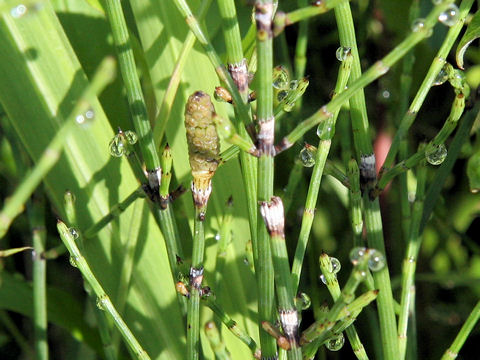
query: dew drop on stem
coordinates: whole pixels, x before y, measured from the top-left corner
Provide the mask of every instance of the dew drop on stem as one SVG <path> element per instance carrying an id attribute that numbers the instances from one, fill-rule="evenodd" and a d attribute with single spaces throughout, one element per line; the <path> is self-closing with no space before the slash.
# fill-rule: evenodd
<path id="1" fill-rule="evenodd" d="M 335 133 L 335 128 L 333 120 L 333 118 L 329 118 L 324 121 L 320 122 L 317 128 L 317 135 L 320 139 L 321 140 L 331 140 L 333 137 Z"/>
<path id="2" fill-rule="evenodd" d="M 86 113 L 78 114 L 75 118 L 75 120 L 77 124 L 83 127 L 86 127 L 90 125 L 93 121 L 95 117 L 95 112 L 91 109 L 90 109 L 85 112 Z"/>
<path id="3" fill-rule="evenodd" d="M 349 258 L 353 265 L 357 265 L 360 260 L 364 257 L 366 252 L 366 248 L 364 247 L 355 247 L 350 251 Z"/>
<path id="4" fill-rule="evenodd" d="M 287 89 L 289 86 L 289 76 L 287 70 L 282 66 L 278 66 L 273 69 L 273 78 L 272 83 L 273 87 L 280 90 Z"/>
<path id="5" fill-rule="evenodd" d="M 423 18 L 418 18 L 414 20 L 411 27 L 412 32 L 417 32 L 422 31 L 425 27 L 425 19 Z"/>
<path id="6" fill-rule="evenodd" d="M 440 145 L 431 146 L 427 146 L 425 150 L 425 152 L 426 160 L 432 165 L 440 165 L 445 159 L 447 155 L 447 150 L 444 144 L 438 144 Z"/>
<path id="7" fill-rule="evenodd" d="M 77 258 L 73 256 L 71 256 L 70 255 L 69 260 L 70 265 L 76 268 L 78 267 Z"/>
<path id="8" fill-rule="evenodd" d="M 23 4 L 19 4 L 11 9 L 10 13 L 12 17 L 17 18 L 17 19 L 23 17 L 27 12 L 28 8 Z"/>
<path id="9" fill-rule="evenodd" d="M 110 142 L 109 145 L 109 151 L 111 155 L 115 157 L 119 157 L 123 156 L 126 150 L 125 145 L 121 136 L 117 134 L 113 138 Z"/>
<path id="10" fill-rule="evenodd" d="M 345 339 L 343 333 L 341 333 L 337 335 L 327 340 L 327 341 L 325 344 L 326 348 L 331 351 L 339 351 L 343 346 L 345 342 Z"/>
<path id="11" fill-rule="evenodd" d="M 444 65 L 437 75 L 432 85 L 435 86 L 441 85 L 447 81 L 449 76 L 448 75 L 447 68 L 446 66 L 448 65 Z"/>
<path id="12" fill-rule="evenodd" d="M 326 278 L 322 273 L 319 277 L 319 279 L 320 279 L 322 283 L 326 285 L 327 283 Z"/>
<path id="13" fill-rule="evenodd" d="M 439 15 L 438 20 L 443 24 L 449 27 L 453 26 L 454 25 L 458 22 L 459 18 L 459 9 L 455 4 L 451 4 L 446 10 Z"/>
<path id="14" fill-rule="evenodd" d="M 137 134 L 134 132 L 130 130 L 128 130 L 123 133 L 125 138 L 130 145 L 134 145 L 138 140 Z"/>
<path id="15" fill-rule="evenodd" d="M 341 62 L 343 62 L 347 57 L 351 51 L 351 49 L 350 47 L 342 46 L 336 50 L 336 58 Z"/>
<path id="16" fill-rule="evenodd" d="M 310 145 L 306 146 L 300 151 L 299 158 L 301 162 L 304 167 L 313 167 L 315 164 L 315 160 L 314 155 L 310 148 Z"/>
<path id="17" fill-rule="evenodd" d="M 96 305 L 98 309 L 103 311 L 104 309 L 105 311 L 104 306 L 104 301 L 105 301 L 103 297 L 98 297 L 96 300 Z"/>
<path id="18" fill-rule="evenodd" d="M 340 270 L 341 268 L 341 264 L 339 260 L 338 259 L 334 257 L 330 257 L 330 261 L 332 266 L 332 272 L 333 274 L 337 274 Z"/>
<path id="19" fill-rule="evenodd" d="M 309 296 L 306 293 L 302 292 L 300 293 L 299 293 L 296 299 L 298 305 L 297 306 L 302 310 L 307 310 L 311 305 L 311 300 Z"/>
<path id="20" fill-rule="evenodd" d="M 370 249 L 369 251 L 369 255 L 368 266 L 370 270 L 375 272 L 381 270 L 385 265 L 385 258 L 383 254 L 379 251 L 375 249 Z"/>
<path id="21" fill-rule="evenodd" d="M 73 228 L 69 228 L 68 230 L 70 234 L 73 238 L 75 240 L 79 237 L 79 233 L 78 232 L 75 228 L 71 227 Z"/>
<path id="22" fill-rule="evenodd" d="M 282 90 L 278 92 L 277 96 L 277 100 L 280 102 L 284 100 L 287 96 L 288 95 L 288 91 L 286 90 Z"/>

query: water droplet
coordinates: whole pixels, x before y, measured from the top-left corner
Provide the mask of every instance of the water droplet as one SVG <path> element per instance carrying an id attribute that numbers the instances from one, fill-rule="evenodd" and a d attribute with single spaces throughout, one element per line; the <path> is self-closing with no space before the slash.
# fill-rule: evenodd
<path id="1" fill-rule="evenodd" d="M 453 70 L 452 75 L 449 80 L 451 85 L 456 89 L 462 89 L 465 87 L 466 81 L 465 75 L 464 72 L 458 69 L 454 69 L 456 70 Z"/>
<path id="2" fill-rule="evenodd" d="M 112 156 L 116 157 L 120 157 L 124 155 L 126 151 L 125 146 L 125 145 L 121 136 L 117 134 L 113 138 L 110 142 L 109 145 L 109 151 L 111 155 Z"/>
<path id="3" fill-rule="evenodd" d="M 414 263 L 415 262 L 415 258 L 412 256 L 411 255 L 408 259 L 409 264 L 410 263 Z"/>
<path id="4" fill-rule="evenodd" d="M 287 71 L 285 67 L 281 66 L 278 66 L 273 69 L 273 78 L 272 83 L 273 87 L 280 90 L 285 89 L 287 89 L 289 85 L 289 76 Z"/>
<path id="5" fill-rule="evenodd" d="M 447 65 L 444 65 L 437 75 L 432 85 L 435 86 L 441 85 L 447 81 L 448 79 Z"/>
<path id="6" fill-rule="evenodd" d="M 307 310 L 311 305 L 311 300 L 309 296 L 306 293 L 302 292 L 298 295 L 298 297 L 297 298 L 299 302 L 301 310 Z"/>
<path id="7" fill-rule="evenodd" d="M 249 266 L 249 262 L 248 258 L 245 257 L 243 260 L 244 264 L 247 266 Z"/>
<path id="8" fill-rule="evenodd" d="M 277 100 L 280 102 L 284 100 L 287 96 L 289 92 L 286 90 L 282 90 L 278 92 L 277 96 Z"/>
<path id="9" fill-rule="evenodd" d="M 215 238 L 216 241 L 218 241 L 222 238 L 221 237 L 220 233 L 217 233 L 214 238 Z"/>
<path id="10" fill-rule="evenodd" d="M 331 140 L 333 137 L 335 133 L 335 127 L 334 123 L 333 118 L 329 118 L 324 121 L 320 122 L 317 128 L 317 135 L 320 139 L 321 140 Z"/>
<path id="11" fill-rule="evenodd" d="M 332 266 L 332 272 L 333 274 L 337 274 L 340 270 L 341 269 L 341 265 L 340 261 L 336 258 L 334 257 L 330 257 L 330 259 Z"/>
<path id="12" fill-rule="evenodd" d="M 299 157 L 301 162 L 304 167 L 313 167 L 315 164 L 315 160 L 313 152 L 311 151 L 311 147 L 310 145 L 306 145 L 301 151 L 299 155 Z"/>
<path id="13" fill-rule="evenodd" d="M 103 311 L 104 309 L 105 311 L 104 307 L 105 301 L 105 297 L 101 296 L 103 297 L 98 297 L 96 300 L 96 305 L 98 309 Z"/>
<path id="14" fill-rule="evenodd" d="M 127 141 L 130 145 L 134 145 L 137 142 L 138 138 L 136 133 L 132 131 L 128 130 L 124 132 L 124 135 Z"/>
<path id="15" fill-rule="evenodd" d="M 298 80 L 293 80 L 291 81 L 290 81 L 289 85 L 289 89 L 292 90 L 293 90 L 297 89 L 299 82 Z"/>
<path id="16" fill-rule="evenodd" d="M 16 18 L 20 18 L 26 14 L 28 9 L 24 4 L 20 4 L 15 7 L 11 9 L 10 13 L 12 17 Z"/>
<path id="17" fill-rule="evenodd" d="M 71 227 L 73 228 L 69 228 L 68 230 L 70 234 L 73 238 L 75 240 L 79 237 L 79 233 L 78 232 L 75 228 Z"/>
<path id="18" fill-rule="evenodd" d="M 85 118 L 88 120 L 90 120 L 94 119 L 95 115 L 95 113 L 92 109 L 88 109 L 90 110 L 87 110 L 85 114 Z"/>
<path id="19" fill-rule="evenodd" d="M 389 91 L 388 90 L 384 90 L 382 93 L 382 97 L 385 99 L 389 99 L 391 95 Z"/>
<path id="20" fill-rule="evenodd" d="M 345 342 L 345 339 L 343 333 L 341 333 L 329 339 L 325 344 L 326 348 L 331 351 L 339 351 L 343 346 Z"/>
<path id="21" fill-rule="evenodd" d="M 422 18 L 418 18 L 413 21 L 411 28 L 412 32 L 418 32 L 424 29 L 425 27 L 425 19 Z"/>
<path id="22" fill-rule="evenodd" d="M 284 104 L 283 109 L 286 113 L 287 112 L 293 111 L 292 110 L 295 104 L 295 100 L 291 101 L 288 101 Z"/>
<path id="23" fill-rule="evenodd" d="M 458 7 L 454 4 L 451 4 L 446 10 L 439 15 L 438 20 L 445 25 L 449 27 L 453 26 L 454 25 L 458 22 L 459 18 L 459 11 Z"/>
<path id="24" fill-rule="evenodd" d="M 351 52 L 351 48 L 350 47 L 340 46 L 336 51 L 336 58 L 341 62 L 343 62 Z"/>
<path id="25" fill-rule="evenodd" d="M 353 265 L 357 265 L 360 260 L 362 259 L 366 252 L 366 248 L 364 247 L 355 247 L 350 251 L 349 258 Z"/>
<path id="26" fill-rule="evenodd" d="M 432 3 L 435 5 L 439 5 L 443 3 L 443 1 L 446 1 L 444 0 L 432 0 Z"/>
<path id="27" fill-rule="evenodd" d="M 425 155 L 428 162 L 432 165 L 440 165 L 445 159 L 447 155 L 447 150 L 444 144 L 438 144 L 440 145 L 432 146 L 427 146 L 425 150 Z"/>
<path id="28" fill-rule="evenodd" d="M 77 258 L 73 256 L 70 256 L 69 259 L 70 265 L 76 268 L 78 267 L 77 260 Z"/>
<path id="29" fill-rule="evenodd" d="M 371 249 L 369 250 L 369 254 L 368 267 L 369 267 L 371 271 L 378 271 L 382 269 L 385 265 L 385 258 L 383 254 L 379 251 L 375 249 Z"/>
<path id="30" fill-rule="evenodd" d="M 325 276 L 322 274 L 319 276 L 319 278 L 322 282 L 323 284 L 327 284 Z"/>

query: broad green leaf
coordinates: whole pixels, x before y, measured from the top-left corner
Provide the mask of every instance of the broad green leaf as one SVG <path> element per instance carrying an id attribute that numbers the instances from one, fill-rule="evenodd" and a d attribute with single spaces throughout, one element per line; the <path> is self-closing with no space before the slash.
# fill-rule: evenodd
<path id="1" fill-rule="evenodd" d="M 83 305 L 69 293 L 59 289 L 53 288 L 47 288 L 47 295 L 48 300 L 47 311 L 47 316 L 50 323 L 54 324 L 66 329 L 79 341 L 83 342 L 96 351 L 101 351 L 100 339 L 96 330 L 87 325 L 83 318 Z M 0 274 L 0 309 L 16 312 L 25 316 L 33 317 L 33 291 L 32 284 L 24 280 L 20 274 L 12 275 L 5 271 Z"/>
<path id="2" fill-rule="evenodd" d="M 23 16 L 13 17 L 10 12 L 2 12 L 0 25 L 0 101 L 10 120 L 32 159 L 36 161 L 71 109 L 87 83 L 87 79 L 49 2 L 42 2 L 40 6 L 29 9 Z M 184 338 L 184 326 L 177 302 L 173 281 L 162 236 L 151 215 L 146 210 L 137 215 L 130 207 L 119 219 L 100 232 L 97 238 L 88 241 L 85 245 L 85 255 L 93 271 L 114 302 L 116 301 L 119 278 L 123 265 L 125 246 L 133 217 L 141 226 L 131 284 L 124 313 L 125 320 L 152 358 L 163 359 L 179 359 L 183 358 Z M 111 158 L 107 148 L 109 140 L 113 137 L 113 132 L 99 102 L 95 101 L 90 105 L 95 114 L 95 120 L 89 127 L 80 128 L 67 139 L 67 147 L 60 160 L 44 180 L 48 195 L 59 216 L 64 217 L 63 194 L 67 188 L 76 195 L 79 230 L 84 230 L 108 213 L 110 208 L 139 186 L 125 160 Z"/>
<path id="3" fill-rule="evenodd" d="M 466 32 L 461 39 L 457 47 L 456 54 L 456 61 L 459 68 L 463 69 L 464 61 L 464 55 L 467 49 L 474 40 L 480 37 L 480 11 L 478 11 L 473 17 L 467 28 Z"/>
<path id="4" fill-rule="evenodd" d="M 256 291 L 255 280 L 250 270 L 244 263 L 246 242 L 250 239 L 245 195 L 238 159 L 219 168 L 213 179 L 213 189 L 207 212 L 207 230 L 212 238 L 218 229 L 226 201 L 231 194 L 234 198 L 233 242 L 228 249 L 228 258 L 223 277 L 223 285 L 219 300 L 229 315 L 254 338 L 258 338 L 258 327 L 252 314 L 256 314 Z M 173 2 L 166 1 L 130 0 L 145 54 L 158 103 L 160 103 L 188 30 L 187 26 Z M 184 106 L 189 95 L 199 89 L 211 95 L 219 83 L 213 67 L 198 43 L 189 54 L 179 89 L 166 130 L 167 139 L 172 149 L 175 174 L 180 181 L 187 178 L 190 171 L 184 125 Z M 222 335 L 233 359 L 244 359 L 252 357 L 248 348 L 223 328 Z M 206 284 L 213 284 L 215 272 L 216 243 L 212 240 L 207 242 L 205 267 L 207 272 L 205 279 Z M 193 212 L 191 196 L 187 194 L 181 200 L 187 212 L 192 228 Z M 202 331 L 202 346 L 207 358 L 214 358 L 209 345 Z M 216 111 L 224 117 L 231 108 L 222 103 L 215 103 Z M 208 309 L 203 312 L 201 319 L 203 324 L 212 318 L 211 313 Z M 189 258 L 191 247 L 187 238 L 184 248 Z M 207 19 L 219 18 L 215 13 L 209 12 Z M 178 210 L 179 204 L 174 203 L 174 207 Z"/>

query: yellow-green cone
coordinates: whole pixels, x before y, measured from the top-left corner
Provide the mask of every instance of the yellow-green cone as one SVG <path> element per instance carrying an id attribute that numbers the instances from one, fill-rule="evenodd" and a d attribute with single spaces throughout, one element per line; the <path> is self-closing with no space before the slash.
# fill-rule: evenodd
<path id="1" fill-rule="evenodd" d="M 212 120 L 215 110 L 209 95 L 201 91 L 197 91 L 188 98 L 185 110 L 185 124 L 189 154 L 189 160 L 193 175 L 192 191 L 195 204 L 198 208 L 205 209 L 211 192 L 211 179 L 218 166 L 219 160 L 220 145 L 219 140 L 213 120 Z"/>

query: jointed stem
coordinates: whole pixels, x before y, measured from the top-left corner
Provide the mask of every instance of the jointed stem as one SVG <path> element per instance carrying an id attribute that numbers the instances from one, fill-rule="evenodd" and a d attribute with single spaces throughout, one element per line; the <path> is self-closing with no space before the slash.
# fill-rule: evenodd
<path id="1" fill-rule="evenodd" d="M 270 0 L 257 1 L 255 5 L 255 17 L 257 29 L 256 37 L 258 62 L 257 71 L 258 86 L 257 91 L 257 118 L 259 126 L 258 141 L 259 156 L 258 163 L 258 178 L 257 191 L 258 201 L 269 202 L 273 195 L 274 133 L 273 98 L 272 75 L 273 64 L 272 39 L 273 35 L 272 30 L 273 4 Z M 257 278 L 259 299 L 258 303 L 259 313 L 259 322 L 267 321 L 273 324 L 274 292 L 274 273 L 269 235 L 263 222 L 257 221 L 257 240 L 258 244 L 255 250 L 259 265 L 255 267 Z M 274 338 L 269 336 L 264 330 L 260 330 L 260 339 L 262 354 L 262 359 L 271 359 L 275 357 L 277 352 Z"/>
<path id="2" fill-rule="evenodd" d="M 432 63 L 418 91 L 407 112 L 404 116 L 395 135 L 384 163 L 381 169 L 387 169 L 391 167 L 394 162 L 401 141 L 405 136 L 416 117 L 435 79 L 442 68 L 450 51 L 462 28 L 474 0 L 463 0 L 460 7 L 460 14 L 459 19 L 456 24 L 451 27 L 442 45 Z M 440 7 L 439 4 L 436 8 Z"/>
<path id="3" fill-rule="evenodd" d="M 425 164 L 420 164 L 417 173 L 417 185 L 416 198 L 412 212 L 412 219 L 410 225 L 410 232 L 407 244 L 407 248 L 402 269 L 402 282 L 401 307 L 398 322 L 399 356 L 399 360 L 405 358 L 407 339 L 407 330 L 409 314 L 411 307 L 411 302 L 414 295 L 414 279 L 417 259 L 421 241 L 421 234 L 419 229 L 423 207 L 424 195 L 427 169 Z"/>
<path id="4" fill-rule="evenodd" d="M 111 316 L 116 326 L 122 335 L 126 344 L 132 351 L 136 358 L 143 360 L 149 360 L 150 358 L 144 350 L 113 305 L 110 299 L 94 275 L 85 259 L 78 248 L 72 235 L 67 227 L 63 222 L 59 221 L 57 225 L 57 228 L 61 238 L 68 250 L 74 263 L 81 272 L 84 278 L 89 284 L 96 295 L 98 300 L 98 305 Z"/>
<path id="5" fill-rule="evenodd" d="M 140 83 L 140 79 L 137 73 L 134 56 L 127 25 L 123 13 L 121 2 L 116 0 L 105 0 L 105 8 L 106 14 L 111 26 L 113 38 L 116 49 L 122 76 L 125 86 L 129 105 L 132 116 L 135 129 L 137 133 L 142 154 L 147 169 L 149 185 L 151 189 L 157 191 L 160 183 L 160 161 L 154 141 L 153 134 L 147 114 L 147 109 L 141 87 Z"/>
<path id="6" fill-rule="evenodd" d="M 360 90 L 387 72 L 391 67 L 417 44 L 428 36 L 429 32 L 435 24 L 439 15 L 452 1 L 444 1 L 442 4 L 435 7 L 425 20 L 425 26 L 419 31 L 413 32 L 382 59 L 378 61 L 369 69 L 358 78 L 352 78 L 348 89 L 343 92 L 322 107 L 314 114 L 302 122 L 288 135 L 282 139 L 279 150 L 284 150 L 290 147 L 308 131 L 314 126 L 330 118 L 335 111 Z M 372 147 L 370 141 L 360 141 L 362 150 L 359 155 L 370 155 Z M 362 117 L 362 125 L 357 124 L 355 128 L 354 134 L 361 133 L 366 133 L 368 126 L 368 121 Z M 343 3 L 335 8 L 335 12 L 343 7 L 348 5 L 348 3 Z M 345 42 L 344 46 L 352 47 L 350 42 Z M 354 32 L 350 31 L 349 34 L 353 36 Z"/>
<path id="7" fill-rule="evenodd" d="M 190 297 L 188 301 L 187 316 L 187 360 L 199 359 L 199 350 L 200 312 L 199 308 L 200 304 L 200 294 L 203 276 L 203 265 L 205 244 L 204 227 L 204 220 L 202 217 L 202 211 L 199 207 L 195 207 L 194 233 L 193 240 L 192 264 L 190 272 Z"/>

